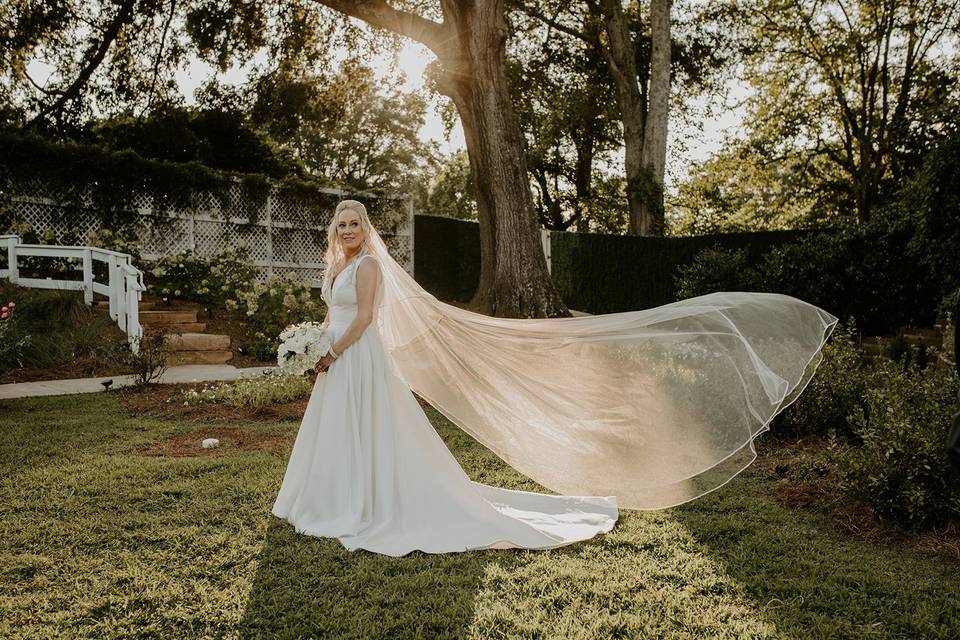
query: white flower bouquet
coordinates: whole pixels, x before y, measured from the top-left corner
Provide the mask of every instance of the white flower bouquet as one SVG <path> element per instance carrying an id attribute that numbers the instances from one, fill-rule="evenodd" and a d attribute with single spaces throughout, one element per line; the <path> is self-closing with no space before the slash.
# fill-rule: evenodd
<path id="1" fill-rule="evenodd" d="M 327 353 L 332 345 L 329 333 L 323 324 L 316 322 L 305 322 L 299 324 L 288 326 L 279 336 L 281 343 L 278 349 L 278 367 L 282 372 L 297 375 L 301 375 L 308 370 L 313 368 L 323 355 Z"/>

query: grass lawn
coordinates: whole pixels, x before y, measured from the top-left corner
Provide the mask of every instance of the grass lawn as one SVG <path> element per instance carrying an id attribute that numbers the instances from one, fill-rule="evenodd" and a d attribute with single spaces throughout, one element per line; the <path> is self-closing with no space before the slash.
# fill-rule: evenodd
<path id="1" fill-rule="evenodd" d="M 844 533 L 820 515 L 787 508 L 771 497 L 766 477 L 752 468 L 720 489 L 692 503 L 659 512 L 624 511 L 612 533 L 551 552 L 507 550 L 389 558 L 362 551 L 348 553 L 337 540 L 303 537 L 270 513 L 298 422 L 285 420 L 217 426 L 221 437 L 232 430 L 251 447 L 226 447 L 203 456 L 166 455 L 163 443 L 204 427 L 184 419 L 130 414 L 112 393 L 1 402 L 0 411 L 0 638 L 402 638 L 955 638 L 960 636 L 960 562 L 895 545 L 868 543 Z M 538 488 L 449 424 L 438 412 L 428 415 L 472 478 L 485 483 L 530 490 Z M 776 442 L 768 433 L 758 440 L 758 449 Z"/>

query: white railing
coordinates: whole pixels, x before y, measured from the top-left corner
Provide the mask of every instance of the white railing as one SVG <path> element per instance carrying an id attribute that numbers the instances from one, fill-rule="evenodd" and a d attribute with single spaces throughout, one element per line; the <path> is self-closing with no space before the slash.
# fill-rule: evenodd
<path id="1" fill-rule="evenodd" d="M 146 290 L 142 278 L 142 272 L 131 264 L 131 255 L 94 247 L 22 244 L 19 235 L 0 235 L 0 247 L 6 247 L 8 266 L 0 270 L 0 277 L 7 277 L 12 284 L 27 287 L 66 290 L 83 290 L 86 304 L 93 304 L 94 292 L 108 297 L 110 316 L 126 334 L 132 350 L 138 352 L 143 330 L 139 320 L 139 303 L 141 292 Z M 23 256 L 82 258 L 82 280 L 63 280 L 27 278 L 19 276 L 18 259 Z M 106 263 L 108 268 L 108 284 L 94 281 L 93 264 L 94 259 Z"/>

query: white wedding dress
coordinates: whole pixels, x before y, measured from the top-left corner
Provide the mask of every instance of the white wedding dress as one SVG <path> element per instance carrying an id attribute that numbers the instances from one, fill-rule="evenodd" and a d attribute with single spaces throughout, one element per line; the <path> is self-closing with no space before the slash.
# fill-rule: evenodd
<path id="1" fill-rule="evenodd" d="M 348 550 L 364 549 L 391 556 L 401 556 L 415 550 L 438 553 L 490 548 L 552 548 L 584 540 L 611 529 L 619 516 L 616 497 L 564 496 L 503 489 L 471 481 L 435 431 L 409 387 L 385 352 L 375 318 L 359 339 L 349 346 L 315 382 L 272 513 L 289 521 L 300 534 L 338 538 Z M 356 271 L 361 259 L 378 259 L 366 253 L 354 259 L 322 294 L 329 307 L 329 328 L 333 341 L 342 336 L 357 313 Z"/>

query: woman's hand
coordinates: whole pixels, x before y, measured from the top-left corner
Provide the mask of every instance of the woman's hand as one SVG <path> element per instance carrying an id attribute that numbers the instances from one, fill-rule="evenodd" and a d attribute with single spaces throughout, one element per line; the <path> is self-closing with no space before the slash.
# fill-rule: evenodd
<path id="1" fill-rule="evenodd" d="M 333 356 L 328 353 L 323 356 L 317 363 L 314 367 L 316 371 L 326 371 L 335 359 Z"/>

